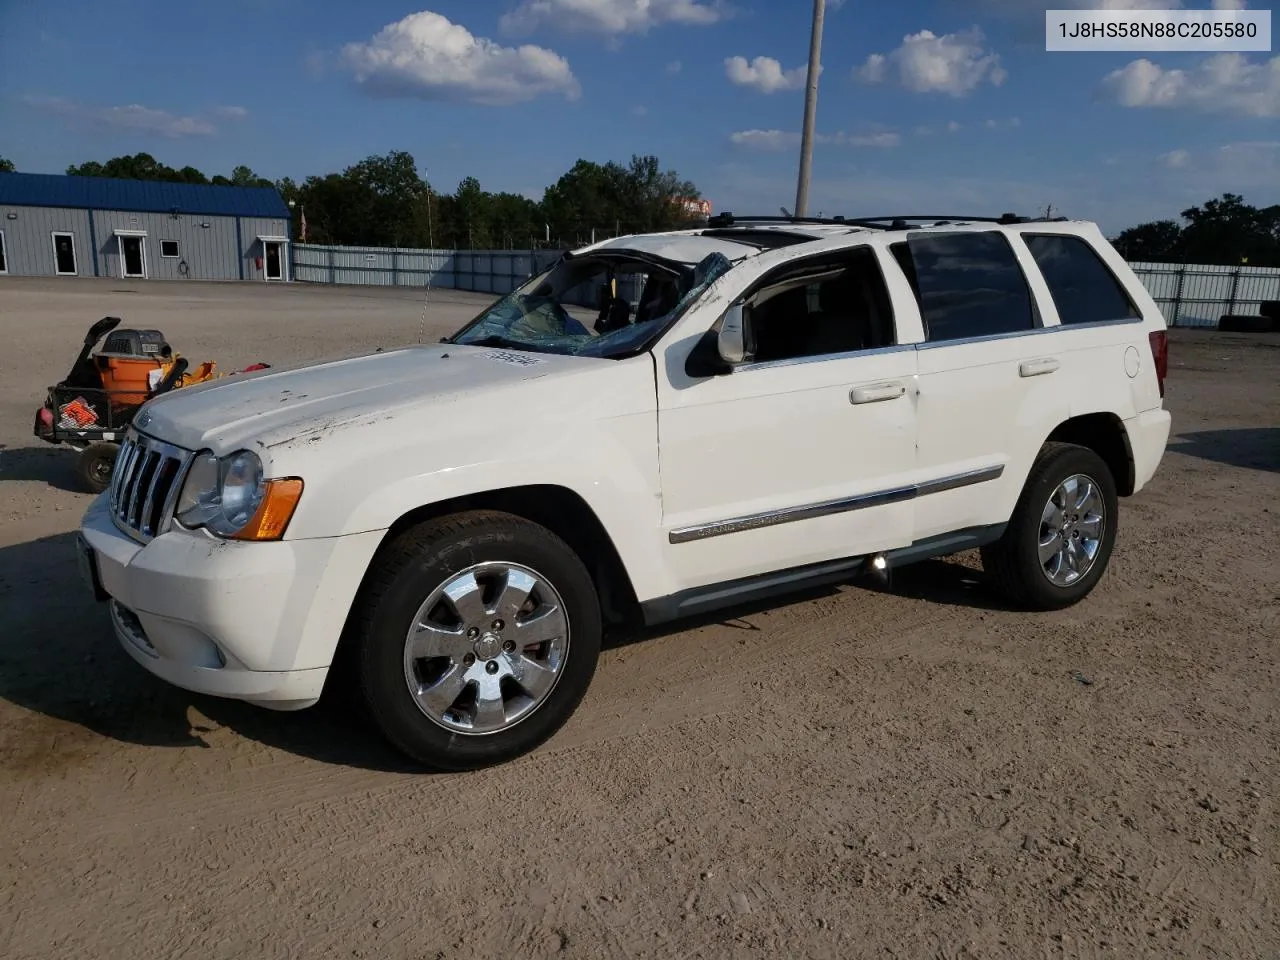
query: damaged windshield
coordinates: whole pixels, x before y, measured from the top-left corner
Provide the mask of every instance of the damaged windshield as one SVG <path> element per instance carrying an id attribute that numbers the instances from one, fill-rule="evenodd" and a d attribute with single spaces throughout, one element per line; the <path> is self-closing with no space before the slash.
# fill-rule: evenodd
<path id="1" fill-rule="evenodd" d="M 570 355 L 615 358 L 635 352 L 682 314 L 709 286 L 733 265 L 723 254 L 713 252 L 692 268 L 665 260 L 621 253 L 567 257 L 492 305 L 448 341 L 458 344 L 504 347 Z"/>

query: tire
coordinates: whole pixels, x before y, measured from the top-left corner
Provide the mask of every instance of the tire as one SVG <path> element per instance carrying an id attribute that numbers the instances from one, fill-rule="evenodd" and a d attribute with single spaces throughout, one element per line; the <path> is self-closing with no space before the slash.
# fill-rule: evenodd
<path id="1" fill-rule="evenodd" d="M 361 697 L 379 730 L 403 754 L 433 770 L 463 771 L 500 764 L 531 751 L 553 736 L 577 709 L 593 677 L 602 640 L 602 616 L 594 584 L 583 562 L 560 538 L 541 526 L 510 514 L 475 511 L 428 521 L 399 534 L 377 558 L 358 608 L 355 654 Z M 514 599 L 529 597 L 523 613 L 517 615 Z"/>
<path id="2" fill-rule="evenodd" d="M 95 494 L 99 494 L 109 487 L 112 473 L 119 448 L 118 444 L 110 442 L 96 442 L 84 449 L 79 456 L 76 469 L 78 477 L 87 489 Z"/>
<path id="3" fill-rule="evenodd" d="M 981 550 L 984 571 L 997 591 L 1016 606 L 1043 611 L 1061 609 L 1079 602 L 1093 590 L 1107 568 L 1117 534 L 1118 502 L 1114 477 L 1100 456 L 1086 447 L 1064 443 L 1047 443 L 1037 456 L 1002 539 Z M 1073 478 L 1077 478 L 1074 496 L 1077 504 L 1085 491 L 1084 483 L 1092 484 L 1094 492 L 1085 505 L 1083 514 L 1051 510 L 1051 498 L 1059 498 Z M 1044 533 L 1046 559 L 1042 562 L 1041 543 Z"/>

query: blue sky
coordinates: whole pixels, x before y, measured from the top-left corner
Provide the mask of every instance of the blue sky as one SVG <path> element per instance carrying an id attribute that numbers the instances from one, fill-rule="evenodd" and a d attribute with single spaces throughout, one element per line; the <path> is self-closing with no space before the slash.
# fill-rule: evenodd
<path id="1" fill-rule="evenodd" d="M 32 4 L 0 0 L 0 152 L 26 171 L 60 172 L 70 163 L 145 150 L 167 164 L 225 173 L 240 162 L 271 178 L 333 172 L 372 153 L 407 149 L 436 189 L 451 190 L 468 174 L 488 188 L 537 196 L 578 158 L 626 161 L 632 153 L 652 153 L 695 183 L 718 210 L 772 213 L 793 202 L 812 0 L 364 0 L 246 0 Z M 1045 53 L 1042 4 L 1011 0 L 828 0 L 809 212 L 856 214 L 1033 212 L 1053 203 L 1055 212 L 1096 219 L 1108 230 L 1176 212 L 1228 190 L 1262 205 L 1280 201 L 1280 58 L 1268 54 Z M 1224 0 L 1059 0 L 1051 6 L 1204 7 Z"/>

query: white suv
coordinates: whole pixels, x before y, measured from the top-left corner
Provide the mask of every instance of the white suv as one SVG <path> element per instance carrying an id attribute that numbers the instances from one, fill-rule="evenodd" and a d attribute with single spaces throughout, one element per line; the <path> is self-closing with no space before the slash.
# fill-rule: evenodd
<path id="1" fill-rule="evenodd" d="M 619 237 L 570 253 L 442 342 L 185 388 L 147 403 L 118 458 L 110 488 L 91 505 L 81 526 L 83 566 L 125 649 L 147 669 L 179 687 L 289 710 L 315 704 L 328 677 L 354 680 L 388 740 L 425 765 L 456 770 L 497 763 L 536 748 L 566 722 L 589 687 L 605 630 L 652 623 L 977 547 L 990 580 L 1014 605 L 1056 609 L 1083 599 L 1102 577 L 1117 536 L 1117 497 L 1138 493 L 1158 468 L 1171 428 L 1164 404 L 1165 322 L 1149 294 L 1092 222 L 1017 218 L 737 219 L 725 213 L 697 230 Z"/>

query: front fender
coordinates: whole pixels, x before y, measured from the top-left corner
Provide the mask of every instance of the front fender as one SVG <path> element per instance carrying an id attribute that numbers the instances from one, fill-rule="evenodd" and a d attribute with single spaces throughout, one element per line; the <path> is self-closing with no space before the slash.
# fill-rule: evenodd
<path id="1" fill-rule="evenodd" d="M 286 536 L 291 539 L 340 536 L 386 530 L 406 514 L 433 503 L 516 487 L 542 484 L 563 487 L 580 497 L 595 514 L 617 549 L 637 594 L 643 599 L 670 591 L 659 548 L 661 521 L 656 405 L 652 357 L 645 355 L 557 383 L 534 382 L 432 411 L 437 422 L 426 428 L 391 417 L 285 451 L 274 451 L 280 472 L 304 478 L 304 493 Z"/>

